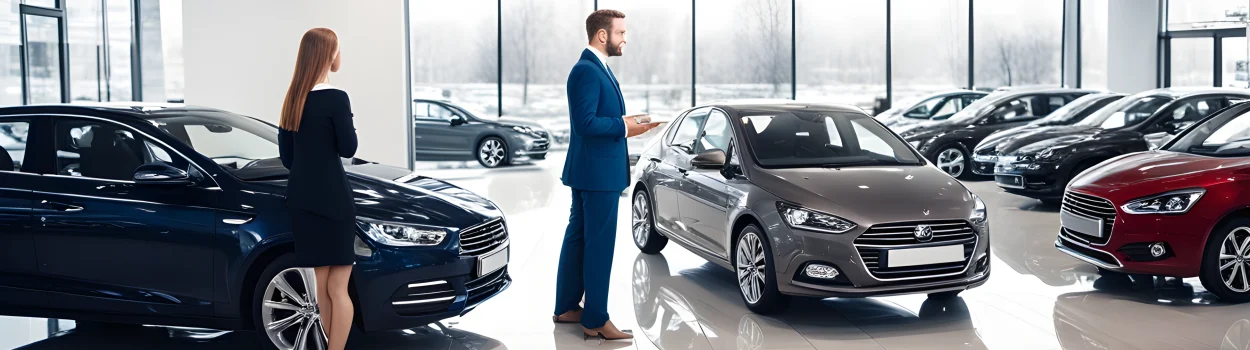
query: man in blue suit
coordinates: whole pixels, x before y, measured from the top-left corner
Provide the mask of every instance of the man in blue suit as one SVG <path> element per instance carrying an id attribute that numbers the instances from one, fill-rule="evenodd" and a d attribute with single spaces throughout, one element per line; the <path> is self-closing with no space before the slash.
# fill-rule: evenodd
<path id="1" fill-rule="evenodd" d="M 629 178 L 626 138 L 641 134 L 659 125 L 644 115 L 625 116 L 626 110 L 619 85 L 606 61 L 606 57 L 622 55 L 625 42 L 625 15 L 619 11 L 605 9 L 593 12 L 585 21 L 590 42 L 568 76 L 567 89 L 572 134 L 562 178 L 563 183 L 572 189 L 572 208 L 560 256 L 557 280 L 556 302 L 553 320 L 558 323 L 581 323 L 587 336 L 609 339 L 629 339 L 633 336 L 619 330 L 609 320 L 607 309 L 608 286 L 615 242 L 618 206 L 621 192 L 628 186 Z M 578 305 L 584 294 L 585 300 L 584 310 Z"/>

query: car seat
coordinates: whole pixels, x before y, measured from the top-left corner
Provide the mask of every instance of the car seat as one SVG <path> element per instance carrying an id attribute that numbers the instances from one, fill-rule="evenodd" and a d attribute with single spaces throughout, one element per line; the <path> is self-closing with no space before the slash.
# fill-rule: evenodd
<path id="1" fill-rule="evenodd" d="M 0 171 L 16 171 L 16 165 L 13 159 L 7 150 L 2 146 L 0 146 Z"/>
<path id="2" fill-rule="evenodd" d="M 133 144 L 138 141 L 124 135 L 115 129 L 96 126 L 90 132 L 92 136 L 89 146 L 80 148 L 80 159 L 79 170 L 84 177 L 118 180 L 132 180 L 133 173 L 136 168 L 143 164 L 142 157 Z"/>

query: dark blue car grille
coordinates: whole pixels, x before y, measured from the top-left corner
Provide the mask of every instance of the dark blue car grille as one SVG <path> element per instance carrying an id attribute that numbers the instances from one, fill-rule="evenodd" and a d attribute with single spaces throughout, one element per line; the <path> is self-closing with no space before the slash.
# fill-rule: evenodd
<path id="1" fill-rule="evenodd" d="M 504 221 L 501 218 L 490 221 L 486 223 L 465 229 L 459 233 L 461 246 L 460 253 L 461 256 L 475 256 L 493 251 L 504 244 L 508 241 L 508 235 Z"/>
<path id="2" fill-rule="evenodd" d="M 496 294 L 504 288 L 508 280 L 506 267 L 497 271 L 471 281 L 467 282 L 465 286 L 468 294 L 466 304 L 466 309 L 471 309 L 491 296 Z"/>

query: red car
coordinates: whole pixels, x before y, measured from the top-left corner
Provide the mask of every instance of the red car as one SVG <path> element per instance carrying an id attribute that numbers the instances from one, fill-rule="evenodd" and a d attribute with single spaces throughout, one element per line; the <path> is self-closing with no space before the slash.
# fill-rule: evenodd
<path id="1" fill-rule="evenodd" d="M 1173 141 L 1154 151 L 1129 154 L 1108 160 L 1078 175 L 1066 189 L 1060 212 L 1062 226 L 1055 244 L 1061 251 L 1099 267 L 1102 272 L 1151 275 L 1184 278 L 1199 276 L 1205 288 L 1225 301 L 1236 302 L 1250 301 L 1250 112 L 1250 104 L 1240 104 L 1221 111 L 1181 132 Z"/>

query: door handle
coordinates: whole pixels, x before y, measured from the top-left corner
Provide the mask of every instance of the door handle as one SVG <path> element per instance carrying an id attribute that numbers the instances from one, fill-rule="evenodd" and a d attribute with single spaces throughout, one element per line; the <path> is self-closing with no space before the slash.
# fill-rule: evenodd
<path id="1" fill-rule="evenodd" d="M 81 206 L 50 201 L 46 200 L 42 200 L 41 204 L 45 206 L 51 207 L 56 210 L 66 212 L 77 212 L 85 209 Z"/>
<path id="2" fill-rule="evenodd" d="M 681 168 L 677 168 L 678 171 L 684 176 L 688 176 L 689 174 L 689 170 L 687 169 Z"/>

